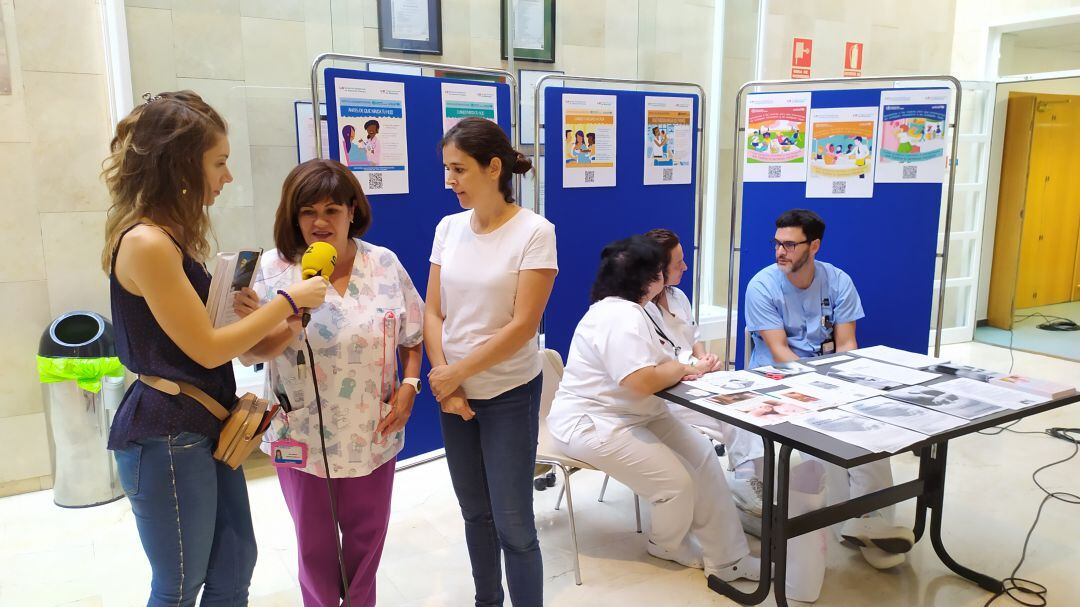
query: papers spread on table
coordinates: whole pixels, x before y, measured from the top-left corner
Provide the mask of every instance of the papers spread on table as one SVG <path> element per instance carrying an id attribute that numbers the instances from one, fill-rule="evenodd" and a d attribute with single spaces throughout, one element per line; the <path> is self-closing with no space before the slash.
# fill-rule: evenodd
<path id="1" fill-rule="evenodd" d="M 790 420 L 815 411 L 813 404 L 773 395 L 745 391 L 736 393 L 720 394 L 696 400 L 692 402 L 714 411 L 720 412 L 758 426 L 764 426 Z"/>
<path id="2" fill-rule="evenodd" d="M 851 376 L 884 381 L 891 384 L 916 385 L 924 383 L 939 377 L 939 375 L 889 364 L 870 359 L 856 358 L 857 359 L 834 366 L 832 371 Z M 848 379 L 840 375 L 829 373 L 829 375 L 843 379 Z M 858 383 L 863 383 L 854 379 L 850 379 Z"/>
<path id="3" fill-rule="evenodd" d="M 920 369 L 947 362 L 945 359 L 931 357 L 926 355 L 914 353 L 885 346 L 879 345 L 853 350 L 852 353 L 862 357 L 876 360 L 887 363 L 915 369 Z"/>
<path id="4" fill-rule="evenodd" d="M 966 424 L 967 420 L 928 409 L 923 407 L 881 396 L 839 406 L 840 409 L 928 435 L 938 434 Z"/>
<path id="5" fill-rule="evenodd" d="M 788 362 L 786 363 L 777 363 L 773 365 L 768 365 L 752 369 L 752 371 L 765 375 L 774 379 L 779 379 L 795 375 L 812 371 L 812 368 L 797 362 Z"/>
<path id="6" fill-rule="evenodd" d="M 838 409 L 830 409 L 790 419 L 791 423 L 804 427 L 873 452 L 881 452 L 896 453 L 913 444 L 926 439 L 926 435 L 873 419 Z"/>
<path id="7" fill-rule="evenodd" d="M 833 403 L 837 405 L 863 399 L 882 394 L 884 391 L 816 373 L 809 373 L 786 378 L 781 382 L 786 386 Z"/>
<path id="8" fill-rule="evenodd" d="M 852 360 L 852 356 L 841 355 L 837 355 L 826 358 L 817 358 L 805 361 L 807 365 L 816 366 L 831 364 Z"/>
<path id="9" fill-rule="evenodd" d="M 1007 410 L 996 405 L 948 391 L 940 384 L 932 386 L 910 386 L 889 392 L 890 397 L 933 409 L 937 411 L 971 420 L 980 418 L 995 413 L 999 413 Z"/>

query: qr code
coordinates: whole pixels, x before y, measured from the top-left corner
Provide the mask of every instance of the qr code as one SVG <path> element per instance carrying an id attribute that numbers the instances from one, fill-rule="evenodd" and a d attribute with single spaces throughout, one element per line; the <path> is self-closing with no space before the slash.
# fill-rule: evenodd
<path id="1" fill-rule="evenodd" d="M 673 168 L 664 168 L 662 175 L 662 182 L 669 182 L 673 181 Z"/>
<path id="2" fill-rule="evenodd" d="M 383 173 L 373 172 L 368 174 L 368 190 L 380 190 L 384 188 Z"/>
<path id="3" fill-rule="evenodd" d="M 782 167 L 778 165 L 769 165 L 768 168 L 768 172 L 767 177 L 770 179 L 777 179 L 781 177 L 781 171 Z"/>
<path id="4" fill-rule="evenodd" d="M 584 183 L 595 183 L 595 171 L 589 170 L 584 171 Z"/>
<path id="5" fill-rule="evenodd" d="M 847 181 L 834 181 L 832 184 L 832 194 L 836 195 L 841 194 L 846 194 L 846 189 Z"/>
<path id="6" fill-rule="evenodd" d="M 904 165 L 902 173 L 902 179 L 916 179 L 917 177 L 918 167 L 914 165 Z"/>

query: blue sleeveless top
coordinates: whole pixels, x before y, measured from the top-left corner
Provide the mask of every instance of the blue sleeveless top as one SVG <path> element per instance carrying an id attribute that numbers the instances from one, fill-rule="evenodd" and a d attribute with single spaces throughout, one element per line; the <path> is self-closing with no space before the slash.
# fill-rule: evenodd
<path id="1" fill-rule="evenodd" d="M 117 353 L 124 367 L 133 373 L 185 381 L 200 388 L 227 408 L 231 408 L 236 399 L 236 388 L 231 361 L 214 369 L 207 369 L 188 357 L 167 335 L 152 314 L 144 298 L 131 293 L 122 287 L 115 274 L 116 246 L 110 273 L 110 298 Z M 220 432 L 221 422 L 195 400 L 183 395 L 172 396 L 136 381 L 128 389 L 115 416 L 110 432 L 108 448 L 113 450 L 126 448 L 130 442 L 149 437 L 191 432 L 203 434 L 215 441 Z M 209 292 L 211 277 L 202 265 L 183 252 L 183 271 L 205 305 Z M 183 251 L 183 247 L 167 232 L 162 231 Z"/>

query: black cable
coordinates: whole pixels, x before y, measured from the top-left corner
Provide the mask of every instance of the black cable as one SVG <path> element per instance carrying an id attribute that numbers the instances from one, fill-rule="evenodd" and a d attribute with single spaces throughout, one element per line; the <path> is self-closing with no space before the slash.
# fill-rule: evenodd
<path id="1" fill-rule="evenodd" d="M 305 326 L 302 330 L 308 358 L 315 395 L 319 426 L 319 433 L 331 514 L 334 525 L 334 534 L 338 558 L 341 579 L 343 586 L 344 607 L 351 607 L 349 595 L 350 584 L 344 561 L 340 532 L 340 523 L 337 515 L 336 498 L 332 483 L 326 450 L 323 414 L 317 378 L 314 367 L 314 355 L 308 339 Z"/>
<path id="2" fill-rule="evenodd" d="M 1046 504 L 1052 499 L 1073 505 L 1080 505 L 1080 496 L 1067 492 L 1054 492 L 1049 490 L 1040 483 L 1037 477 L 1039 473 L 1054 466 L 1070 461 L 1080 453 L 1080 428 L 1049 428 L 1041 432 L 1021 432 L 1007 429 L 1013 424 L 1001 427 L 1001 431 L 1007 431 L 1020 434 L 1044 434 L 1073 444 L 1074 450 L 1068 457 L 1042 466 L 1032 473 L 1032 481 L 1045 495 L 1039 506 L 1034 520 L 1026 535 L 1019 561 L 1009 576 L 1001 580 L 1003 589 L 990 598 L 983 606 L 988 607 L 1002 596 L 1007 595 L 1016 602 L 1027 607 L 1043 607 L 1049 604 L 1046 597 L 1048 590 L 1045 586 L 1031 580 L 1017 577 L 1017 573 L 1025 561 L 1028 545 Z M 1031 598 L 1031 601 L 1024 601 L 1021 597 Z"/>

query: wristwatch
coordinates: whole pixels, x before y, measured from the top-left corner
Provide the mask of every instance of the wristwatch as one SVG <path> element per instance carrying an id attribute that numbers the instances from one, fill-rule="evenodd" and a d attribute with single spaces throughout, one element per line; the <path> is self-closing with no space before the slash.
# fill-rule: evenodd
<path id="1" fill-rule="evenodd" d="M 408 385 L 412 387 L 418 395 L 421 391 L 421 382 L 419 378 L 411 377 L 402 379 L 402 385 Z"/>

